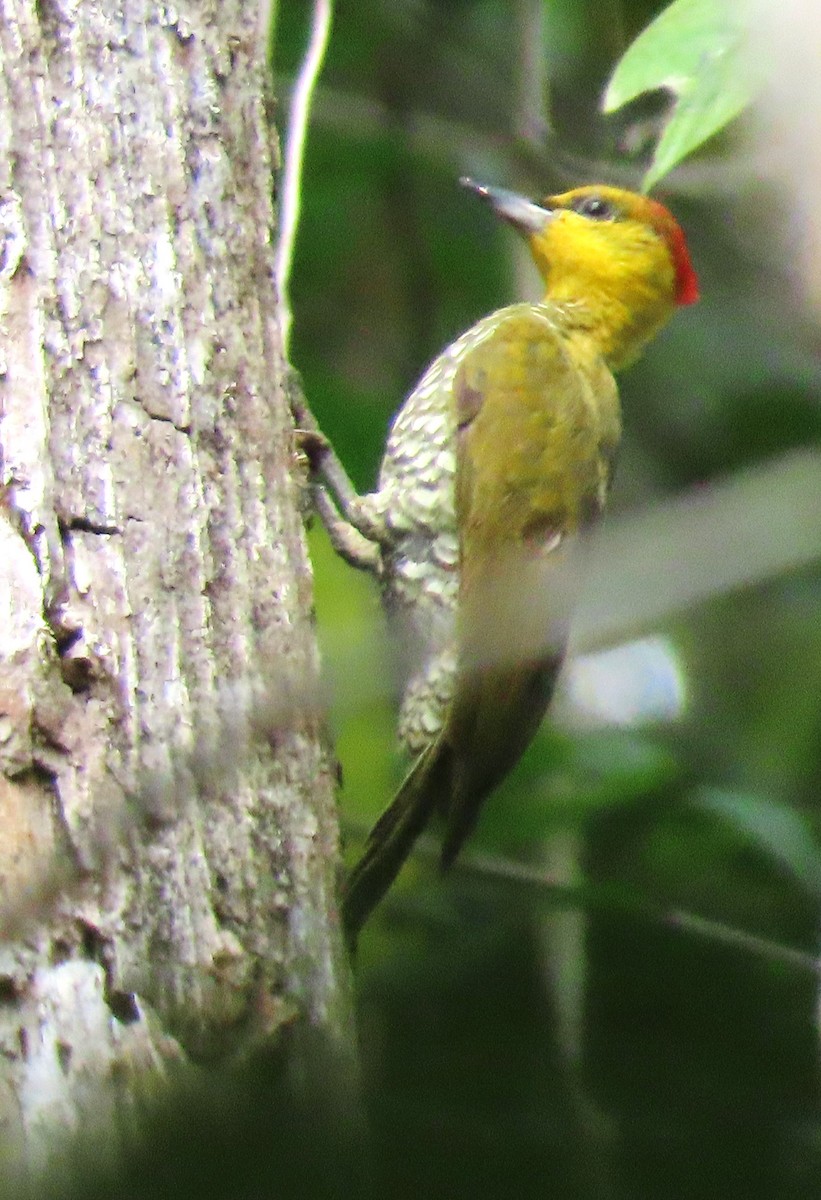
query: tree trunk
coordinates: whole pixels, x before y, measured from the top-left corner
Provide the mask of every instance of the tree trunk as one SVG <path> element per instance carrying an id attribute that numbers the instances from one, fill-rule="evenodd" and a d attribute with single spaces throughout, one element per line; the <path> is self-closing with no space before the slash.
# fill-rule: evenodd
<path id="1" fill-rule="evenodd" d="M 0 18 L 0 445 L 4 489 L 0 502 L 0 882 L 5 942 L 0 952 L 0 1112 L 8 1162 L 47 1166 L 58 1134 L 96 1124 L 111 1138 L 144 1070 L 162 1075 L 169 1060 L 214 1063 L 270 1039 L 284 1019 L 299 1015 L 344 1047 L 349 1037 L 347 974 L 334 910 L 337 846 L 332 763 L 323 743 L 311 609 L 311 577 L 303 534 L 299 469 L 286 393 L 272 279 L 271 141 L 264 103 L 266 34 L 252 0 L 180 0 L 174 7 L 143 0 L 108 5 L 52 0 L 7 0 Z"/>

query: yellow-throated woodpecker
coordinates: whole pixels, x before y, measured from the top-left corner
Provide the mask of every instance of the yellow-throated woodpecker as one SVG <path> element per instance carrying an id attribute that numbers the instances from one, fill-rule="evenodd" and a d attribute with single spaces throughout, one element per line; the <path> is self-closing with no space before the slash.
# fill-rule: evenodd
<path id="1" fill-rule="evenodd" d="M 511 192 L 462 180 L 526 240 L 545 286 L 540 302 L 511 304 L 477 322 L 434 360 L 394 417 L 375 492 L 343 504 L 345 516 L 372 545 L 364 563 L 376 570 L 407 661 L 398 735 L 416 759 L 391 804 L 376 824 L 344 890 L 342 915 L 350 941 L 390 885 L 432 812 L 439 811 L 446 822 L 441 862 L 450 865 L 475 823 L 480 805 L 519 759 L 544 716 L 563 656 L 576 584 L 579 537 L 600 517 L 605 504 L 620 436 L 620 409 L 613 373 L 631 362 L 679 306 L 697 299 L 697 282 L 681 228 L 665 207 L 649 198 L 607 186 L 585 186 L 535 203 Z"/>

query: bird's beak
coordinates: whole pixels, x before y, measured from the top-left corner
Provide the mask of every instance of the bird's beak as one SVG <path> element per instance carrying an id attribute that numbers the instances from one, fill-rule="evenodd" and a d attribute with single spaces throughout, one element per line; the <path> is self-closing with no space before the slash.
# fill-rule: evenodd
<path id="1" fill-rule="evenodd" d="M 474 193 L 491 206 L 495 214 L 515 228 L 518 232 L 527 237 L 542 231 L 555 214 L 552 210 L 541 207 L 525 197 L 511 191 L 478 183 L 467 177 L 462 177 L 459 184 Z"/>

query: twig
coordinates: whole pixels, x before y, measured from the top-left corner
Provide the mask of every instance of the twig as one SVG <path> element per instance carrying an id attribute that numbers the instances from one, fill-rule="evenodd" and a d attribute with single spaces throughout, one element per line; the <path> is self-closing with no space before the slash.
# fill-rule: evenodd
<path id="1" fill-rule="evenodd" d="M 286 355 L 289 344 L 292 316 L 289 295 L 289 286 L 301 201 L 301 182 L 305 142 L 312 101 L 329 40 L 333 11 L 333 0 L 314 0 L 308 46 L 292 92 L 280 192 L 280 220 L 278 244 L 275 260 L 275 279 L 280 304 L 282 339 Z"/>
<path id="2" fill-rule="evenodd" d="M 590 888 L 574 884 L 568 885 L 557 883 L 538 869 L 494 855 L 474 852 L 465 856 L 460 865 L 464 870 L 499 881 L 505 880 L 554 894 L 558 899 L 602 912 L 615 911 L 675 930 L 688 933 L 706 941 L 743 950 L 756 957 L 779 962 L 815 975 L 821 974 L 821 960 L 815 955 L 710 918 L 680 910 L 668 909 L 640 897 L 613 894 L 606 889 Z"/>
<path id="3" fill-rule="evenodd" d="M 617 913 L 694 936 L 703 941 L 740 950 L 765 961 L 777 962 L 808 974 L 821 976 L 821 959 L 816 955 L 719 921 L 682 910 L 668 909 L 636 894 L 615 893 L 602 886 L 560 883 L 537 868 L 496 855 L 473 851 L 463 855 L 455 869 L 461 874 L 475 876 L 496 884 L 511 884 L 545 897 L 550 896 L 559 904 L 604 913 Z M 439 859 L 441 849 L 436 839 L 423 835 L 416 842 L 414 854 L 426 860 Z"/>
<path id="4" fill-rule="evenodd" d="M 414 111 L 408 134 L 410 152 L 457 175 L 478 168 L 502 182 L 518 179 L 519 185 L 538 195 L 548 187 L 567 186 L 597 180 L 629 188 L 638 187 L 642 166 L 604 155 L 583 155 L 562 142 L 551 128 L 548 161 L 544 147 L 536 155 L 528 144 L 478 130 L 475 125 L 423 111 Z M 757 177 L 758 161 L 736 150 L 732 156 L 713 161 L 691 160 L 675 168 L 664 180 L 663 194 L 729 200 Z M 393 129 L 393 115 L 378 97 L 358 95 L 352 91 L 321 83 L 315 95 L 313 108 L 315 122 L 326 130 L 336 131 L 342 137 L 369 136 Z"/>

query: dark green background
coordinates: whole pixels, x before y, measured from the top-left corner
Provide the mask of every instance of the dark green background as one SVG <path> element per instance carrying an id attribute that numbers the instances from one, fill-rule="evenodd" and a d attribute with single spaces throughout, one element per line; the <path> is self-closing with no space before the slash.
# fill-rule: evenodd
<path id="1" fill-rule="evenodd" d="M 704 788 L 732 789 L 815 820 L 821 768 L 821 573 L 816 563 L 680 613 L 663 627 L 685 663 L 690 704 L 681 722 L 651 731 L 540 735 L 514 778 L 491 800 L 473 848 L 571 872 L 576 892 L 560 904 L 550 889 L 517 886 L 466 866 L 441 880 L 429 852 L 420 854 L 363 937 L 358 969 L 362 1048 L 383 1193 L 392 1197 L 810 1197 L 819 1192 L 815 978 L 810 968 L 666 927 L 656 913 L 679 907 L 814 954 L 820 897 L 765 850 L 783 810 L 764 811 L 762 838 L 746 835 L 699 804 Z M 636 111 L 604 121 L 597 100 L 616 59 L 658 6 L 560 0 L 545 7 L 551 131 L 544 141 L 516 139 L 516 5 L 505 0 L 340 0 L 309 139 L 302 219 L 293 279 L 293 356 L 316 414 L 360 488 L 372 484 L 389 418 L 431 357 L 475 319 L 513 297 L 512 237 L 455 184 L 460 173 L 540 193 L 599 179 L 639 186 L 642 162 L 625 152 Z M 612 510 L 628 511 L 817 440 L 821 423 L 818 336 L 777 264 L 778 200 L 763 190 L 731 130 L 659 190 L 686 228 L 703 293 L 701 304 L 682 313 L 621 383 L 626 436 Z M 313 531 L 318 612 L 344 784 L 340 800 L 350 848 L 389 797 L 402 768 L 395 754 L 386 637 L 375 588 L 332 557 L 318 530 Z M 275 71 L 282 104 L 304 44 L 308 5 L 285 0 L 279 6 Z M 662 103 L 655 97 L 640 111 L 650 130 Z"/>

